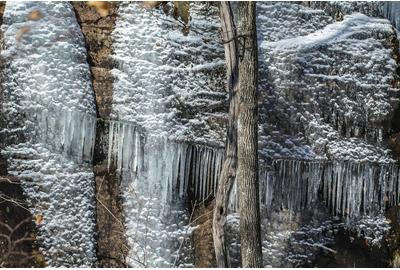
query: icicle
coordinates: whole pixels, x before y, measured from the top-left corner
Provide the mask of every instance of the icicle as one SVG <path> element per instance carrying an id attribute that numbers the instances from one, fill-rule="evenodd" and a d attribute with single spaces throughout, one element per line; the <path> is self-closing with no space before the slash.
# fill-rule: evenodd
<path id="1" fill-rule="evenodd" d="M 179 146 L 181 150 L 180 150 L 179 177 L 179 198 L 181 199 L 185 196 L 186 192 L 185 187 L 185 182 L 188 177 L 188 176 L 185 172 L 186 165 L 187 159 L 187 146 L 185 145 L 179 145 Z"/>
<path id="2" fill-rule="evenodd" d="M 108 172 L 110 171 L 110 167 L 112 155 L 114 139 L 114 122 L 110 122 L 109 127 L 109 140 L 108 155 L 107 164 Z"/>
<path id="3" fill-rule="evenodd" d="M 134 130 L 135 137 L 134 150 L 133 167 L 132 171 L 135 175 L 139 169 L 138 170 L 139 163 L 138 165 L 138 160 L 139 154 L 141 150 L 140 137 L 140 135 L 136 129 L 137 128 L 133 128 Z"/>

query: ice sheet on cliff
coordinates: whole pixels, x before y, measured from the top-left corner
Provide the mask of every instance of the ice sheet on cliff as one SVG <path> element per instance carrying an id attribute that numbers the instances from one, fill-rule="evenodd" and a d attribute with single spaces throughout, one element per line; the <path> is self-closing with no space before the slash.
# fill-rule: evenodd
<path id="1" fill-rule="evenodd" d="M 83 37 L 71 5 L 66 2 L 7 2 L 4 13 L 2 29 L 4 36 L 4 49 L 1 53 L 5 63 L 3 73 L 3 93 L 5 102 L 2 112 L 8 120 L 6 129 L 0 131 L 10 145 L 2 152 L 8 156 L 8 172 L 20 178 L 32 213 L 43 215 L 43 222 L 39 226 L 38 238 L 40 249 L 44 255 L 47 266 L 58 267 L 93 266 L 96 260 L 95 249 L 94 194 L 94 176 L 88 162 L 92 160 L 96 117 L 94 100 L 90 77 L 89 67 L 86 61 L 86 51 Z"/>
<path id="2" fill-rule="evenodd" d="M 261 75 L 260 80 L 261 95 L 260 118 L 260 155 L 264 168 L 261 174 L 263 203 L 270 208 L 282 208 L 291 215 L 318 201 L 325 202 L 331 212 L 316 221 L 328 232 L 333 226 L 323 225 L 332 214 L 353 217 L 352 226 L 361 215 L 379 213 L 387 204 L 381 199 L 389 194 L 390 205 L 398 202 L 399 192 L 395 187 L 398 180 L 398 168 L 385 145 L 391 118 L 398 100 L 392 87 L 396 66 L 389 43 L 394 34 L 388 21 L 358 14 L 345 17 L 342 22 L 334 22 L 333 18 L 320 10 L 315 10 L 291 3 L 258 3 L 258 13 Z M 204 59 L 218 51 L 222 56 L 222 47 L 215 42 L 217 34 L 210 30 L 210 41 L 196 37 L 196 25 L 202 24 L 196 17 L 191 24 L 193 31 L 186 37 L 180 33 L 181 28 L 170 18 L 163 15 L 161 11 L 143 11 L 137 4 L 127 4 L 122 6 L 114 37 L 114 51 L 118 66 L 113 72 L 116 77 L 113 118 L 131 124 L 114 124 L 110 142 L 109 159 L 125 176 L 125 184 L 131 186 L 124 197 L 128 198 L 131 190 L 150 190 L 164 201 L 171 196 L 186 167 L 186 146 L 174 145 L 171 141 L 221 145 L 223 141 L 222 127 L 209 125 L 223 115 L 223 111 L 204 114 L 196 109 L 199 100 L 208 105 L 218 103 L 218 95 L 206 100 L 196 95 L 200 90 L 195 83 L 202 72 L 193 77 L 193 73 L 203 69 L 187 67 L 186 60 L 212 69 L 221 68 L 220 58 L 205 65 Z M 157 265 L 170 265 L 171 255 L 157 250 L 154 254 Z M 290 266 L 304 263 L 301 252 L 292 256 L 282 256 Z M 133 202 L 126 199 L 126 216 L 142 215 Z M 134 133 L 132 126 L 143 128 L 145 136 L 133 141 L 123 134 Z M 222 87 L 200 79 L 208 94 L 222 91 Z M 128 221 L 132 232 L 138 226 L 145 230 L 144 221 L 138 222 Z M 312 253 L 325 243 L 303 243 L 311 247 L 315 250 L 302 249 Z M 196 180 L 196 186 L 204 187 L 211 185 L 201 177 Z M 276 265 L 276 254 L 266 259 L 267 264 Z M 141 255 L 140 246 L 134 246 L 131 256 Z M 199 168 L 204 167 L 199 160 L 213 160 L 198 153 Z M 137 150 L 140 143 L 155 150 Z M 178 157 L 179 162 L 169 162 L 167 157 Z M 151 198 L 142 201 L 150 208 Z M 213 16 L 211 28 L 219 23 Z M 159 229 L 152 232 L 156 237 L 163 229 Z M 318 197 L 319 192 L 324 192 L 322 201 Z M 379 223 L 385 224 L 385 220 L 373 220 Z M 180 178 L 174 169 L 179 167 Z M 197 46 L 203 46 L 200 54 Z M 132 162 L 128 156 L 136 156 Z M 157 211 L 168 207 L 156 207 Z M 333 239 L 325 237 L 327 243 Z"/>
<path id="3" fill-rule="evenodd" d="M 346 16 L 341 23 L 319 10 L 314 10 L 292 3 L 259 3 L 260 85 L 260 155 L 264 168 L 261 173 L 264 213 L 276 208 L 280 214 L 268 224 L 268 219 L 263 219 L 265 265 L 279 266 L 283 265 L 296 266 L 306 263 L 304 256 L 311 260 L 320 246 L 331 242 L 332 215 L 345 215 L 357 218 L 362 214 L 379 213 L 385 206 L 385 195 L 390 203 L 398 202 L 398 169 L 385 145 L 391 116 L 398 100 L 392 87 L 396 67 L 389 42 L 393 35 L 388 21 L 359 15 Z M 214 147 L 223 145 L 226 96 L 223 84 L 224 73 L 223 48 L 219 41 L 217 7 L 192 3 L 190 30 L 186 37 L 182 32 L 182 26 L 159 10 L 148 11 L 141 9 L 137 3 L 125 3 L 121 5 L 113 39 L 114 59 L 116 60 L 113 109 L 109 135 L 109 165 L 121 173 L 128 240 L 131 247 L 128 262 L 133 266 L 189 266 L 193 263 L 191 246 L 187 241 L 191 231 L 185 198 L 190 195 L 205 200 L 215 189 L 223 151 Z M 84 161 L 91 161 L 95 111 L 83 39 L 69 3 L 7 3 L 3 28 L 6 50 L 2 52 L 6 62 L 4 87 L 6 100 L 5 112 L 9 119 L 9 129 L 0 131 L 18 139 L 22 130 L 27 141 L 12 145 L 4 152 L 9 155 L 10 173 L 21 176 L 35 213 L 43 213 L 45 221 L 40 230 L 43 247 L 49 266 L 90 266 L 94 262 L 93 175 Z M 276 222 L 293 222 L 292 215 L 319 200 L 317 192 L 321 188 L 328 207 L 313 217 L 314 225 L 307 224 L 298 230 L 276 227 Z M 377 240 L 387 228 L 385 220 L 367 218 L 350 224 L 367 223 L 378 228 L 369 237 Z M 30 10 L 39 10 L 43 16 L 40 20 L 28 20 Z M 238 250 L 237 237 L 232 237 L 231 256 Z M 237 219 L 234 214 L 229 218 L 234 232 Z M 306 241 L 301 236 L 303 232 L 312 237 Z"/>
<path id="4" fill-rule="evenodd" d="M 265 233 L 263 242 L 264 262 L 270 266 L 297 266 L 310 264 L 322 247 L 334 241 L 332 232 L 339 221 L 331 217 L 346 217 L 341 225 L 362 235 L 372 244 L 378 245 L 389 228 L 388 222 L 380 215 L 388 205 L 398 204 L 399 198 L 399 170 L 386 143 L 390 130 L 390 122 L 399 101 L 394 83 L 397 78 L 396 71 L 397 63 L 393 58 L 395 34 L 389 21 L 360 14 L 345 15 L 342 21 L 336 22 L 321 10 L 313 10 L 295 3 L 273 3 L 258 3 L 258 16 L 259 38 L 261 71 L 260 78 L 260 93 L 261 97 L 259 138 L 260 154 L 264 171 L 260 172 L 261 188 L 264 220 L 262 226 Z M 239 243 L 233 237 L 231 241 L 232 265 L 238 266 Z M 237 233 L 236 215 L 232 212 L 230 228 Z M 299 229 L 281 226 L 286 223 L 291 224 Z M 296 235 L 308 235 L 308 240 Z"/>
<path id="5" fill-rule="evenodd" d="M 109 166 L 115 166 L 122 176 L 124 207 L 128 240 L 131 248 L 128 258 L 129 265 L 133 266 L 172 267 L 176 265 L 189 266 L 193 265 L 193 252 L 190 242 L 190 231 L 187 197 L 194 193 L 196 198 L 205 199 L 215 188 L 223 156 L 224 124 L 226 105 L 226 94 L 224 86 L 224 54 L 223 47 L 219 42 L 219 24 L 218 9 L 215 5 L 207 3 L 190 3 L 191 18 L 188 33 L 183 33 L 183 27 L 171 16 L 166 16 L 161 9 L 149 11 L 143 8 L 140 3 L 121 3 L 115 29 L 113 33 L 113 57 L 117 63 L 112 72 L 115 77 L 112 110 L 109 137 Z"/>

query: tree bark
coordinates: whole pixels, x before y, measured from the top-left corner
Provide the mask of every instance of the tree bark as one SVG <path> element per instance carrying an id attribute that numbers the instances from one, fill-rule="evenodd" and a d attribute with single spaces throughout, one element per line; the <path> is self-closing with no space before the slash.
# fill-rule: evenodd
<path id="1" fill-rule="evenodd" d="M 256 2 L 239 2 L 238 9 L 238 37 L 241 37 L 241 52 L 239 64 L 239 88 L 238 92 L 239 104 L 238 127 L 238 143 L 237 147 L 238 155 L 237 181 L 239 186 L 239 197 L 240 231 L 241 247 L 242 267 L 248 268 L 263 267 L 262 262 L 260 221 L 259 190 L 258 163 L 258 108 L 257 104 L 258 64 L 256 26 Z"/>
<path id="2" fill-rule="evenodd" d="M 215 199 L 215 206 L 213 218 L 213 237 L 217 266 L 225 268 L 228 267 L 228 254 L 225 239 L 225 227 L 229 197 L 236 176 L 237 158 L 237 120 L 238 108 L 237 103 L 238 77 L 238 56 L 236 35 L 236 31 L 233 18 L 233 14 L 229 2 L 221 2 L 220 10 L 221 14 L 221 19 L 222 37 L 224 44 L 227 73 L 227 88 L 229 95 L 230 102 L 229 115 L 229 121 L 227 129 L 227 133 L 225 159 L 219 179 L 219 184 Z"/>

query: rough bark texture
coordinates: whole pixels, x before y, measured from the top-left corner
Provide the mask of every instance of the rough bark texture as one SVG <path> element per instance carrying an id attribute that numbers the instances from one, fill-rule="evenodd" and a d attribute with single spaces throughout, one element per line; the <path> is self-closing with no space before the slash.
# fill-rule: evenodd
<path id="1" fill-rule="evenodd" d="M 238 6 L 238 37 L 241 37 L 241 48 L 242 54 L 239 63 L 239 90 L 238 94 L 239 98 L 238 133 L 238 158 L 237 179 L 239 190 L 238 196 L 239 204 L 241 250 L 242 266 L 246 268 L 249 267 L 262 267 L 262 258 L 260 228 L 259 192 L 258 169 L 258 138 L 257 109 L 257 83 L 258 71 L 257 50 L 256 27 L 256 6 L 255 2 L 240 2 Z"/>
<path id="2" fill-rule="evenodd" d="M 102 17 L 92 8 L 87 5 L 86 2 L 72 2 L 83 33 L 85 37 L 88 54 L 88 60 L 91 70 L 93 87 L 97 106 L 97 117 L 100 118 L 97 124 L 96 131 L 96 141 L 94 159 L 94 171 L 96 178 L 97 220 L 97 254 L 99 267 L 126 267 L 125 259 L 128 251 L 125 237 L 123 221 L 122 203 L 120 197 L 119 180 L 113 168 L 107 169 L 108 125 L 104 120 L 108 119 L 112 109 L 113 91 L 113 79 L 110 71 L 113 67 L 113 62 L 110 56 L 112 52 L 112 38 L 111 34 L 114 29 L 118 6 L 118 2 L 109 2 L 109 16 Z"/>
<path id="3" fill-rule="evenodd" d="M 220 11 L 221 9 L 221 18 L 222 38 L 225 43 L 225 55 L 227 71 L 227 87 L 229 94 L 230 101 L 229 116 L 229 121 L 227 129 L 226 152 L 226 157 L 222 169 L 215 199 L 215 207 L 213 219 L 213 236 L 217 267 L 229 267 L 227 258 L 228 254 L 225 241 L 224 227 L 226 222 L 227 208 L 229 199 L 229 195 L 233 185 L 236 174 L 237 156 L 237 129 L 236 124 L 237 112 L 237 101 L 236 94 L 238 86 L 238 66 L 236 32 L 233 19 L 233 14 L 229 2 L 221 2 Z"/>

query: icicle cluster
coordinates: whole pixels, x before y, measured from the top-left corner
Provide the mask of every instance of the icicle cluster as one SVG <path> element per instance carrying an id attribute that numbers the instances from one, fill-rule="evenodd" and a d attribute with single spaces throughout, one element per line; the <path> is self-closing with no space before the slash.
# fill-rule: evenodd
<path id="1" fill-rule="evenodd" d="M 322 185 L 323 191 L 323 197 L 333 214 L 351 217 L 357 217 L 361 215 L 369 215 L 373 216 L 378 214 L 388 206 L 396 205 L 399 201 L 400 190 L 399 183 L 399 170 L 398 165 L 394 163 L 388 164 L 375 164 L 365 163 L 343 162 L 336 161 L 328 164 L 325 169 Z"/>
<path id="2" fill-rule="evenodd" d="M 146 183 L 149 187 L 149 192 L 152 192 L 153 187 L 160 185 L 158 188 L 163 191 L 161 198 L 163 202 L 171 202 L 176 199 L 184 199 L 189 194 L 198 201 L 202 201 L 214 195 L 216 188 L 224 156 L 223 150 L 199 145 L 193 145 L 186 143 L 180 143 L 172 142 L 163 137 L 153 136 L 145 136 L 136 126 L 129 123 L 114 121 L 109 121 L 109 130 L 108 168 L 114 167 L 122 174 L 127 181 L 137 181 L 139 185 Z"/>
<path id="3" fill-rule="evenodd" d="M 290 160 L 277 160 L 273 162 L 274 172 L 261 172 L 261 203 L 269 207 L 277 207 L 295 212 L 307 209 L 311 209 L 316 202 L 323 200 L 334 216 L 340 216 L 352 218 L 358 218 L 363 216 L 380 214 L 386 207 L 400 203 L 399 166 L 394 163 L 385 164 L 352 162 L 348 161 L 312 161 Z"/>
<path id="4" fill-rule="evenodd" d="M 261 189 L 264 193 L 261 201 L 268 206 L 276 206 L 293 211 L 299 211 L 314 203 L 318 200 L 318 191 L 323 171 L 323 164 L 319 162 L 313 162 L 294 160 L 276 160 L 273 164 L 275 171 L 275 175 L 268 172 L 261 172 L 261 176 L 266 177 L 261 179 L 262 187 Z"/>
<path id="5" fill-rule="evenodd" d="M 78 111 L 50 109 L 50 108 L 31 113 L 29 118 L 33 120 L 33 124 L 36 126 L 31 136 L 32 140 L 32 143 L 43 143 L 48 147 L 78 162 L 86 161 L 91 162 L 93 158 L 96 128 L 96 117 L 88 113 Z"/>
<path id="6" fill-rule="evenodd" d="M 127 122 L 110 121 L 108 139 L 108 166 L 110 170 L 115 169 L 120 173 L 122 190 L 127 239 L 131 248 L 127 260 L 130 266 L 139 267 L 147 266 L 154 267 L 190 266 L 193 262 L 191 245 L 189 239 L 191 231 L 187 209 L 188 196 L 200 202 L 214 195 L 224 155 L 223 150 L 185 143 L 172 142 L 162 136 L 149 136 L 136 126 Z"/>

